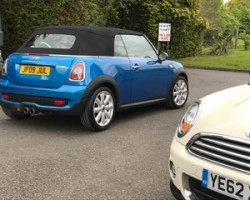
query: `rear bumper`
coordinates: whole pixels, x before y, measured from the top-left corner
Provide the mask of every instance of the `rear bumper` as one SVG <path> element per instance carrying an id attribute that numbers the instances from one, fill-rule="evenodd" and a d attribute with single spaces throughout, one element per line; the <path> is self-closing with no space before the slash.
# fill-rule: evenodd
<path id="1" fill-rule="evenodd" d="M 8 81 L 0 80 L 0 101 L 1 105 L 12 106 L 17 107 L 31 106 L 41 111 L 66 111 L 80 112 L 79 108 L 82 106 L 82 98 L 87 86 L 76 86 L 64 85 L 59 88 L 52 88 L 32 87 L 16 85 L 8 84 Z M 54 100 L 65 100 L 66 104 L 63 106 L 54 106 L 51 102 Z M 6 99 L 3 98 L 3 94 L 9 94 L 10 98 Z"/>

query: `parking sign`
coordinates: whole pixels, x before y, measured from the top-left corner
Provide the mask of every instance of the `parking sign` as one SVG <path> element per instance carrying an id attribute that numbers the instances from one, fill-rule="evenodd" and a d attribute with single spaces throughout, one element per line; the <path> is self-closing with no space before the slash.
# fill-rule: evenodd
<path id="1" fill-rule="evenodd" d="M 168 42 L 170 41 L 171 33 L 171 24 L 169 23 L 159 23 L 159 28 L 158 41 L 161 42 Z"/>

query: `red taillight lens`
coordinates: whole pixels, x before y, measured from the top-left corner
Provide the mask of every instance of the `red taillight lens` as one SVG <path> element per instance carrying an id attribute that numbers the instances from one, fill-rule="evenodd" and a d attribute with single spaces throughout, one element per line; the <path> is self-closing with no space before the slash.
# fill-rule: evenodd
<path id="1" fill-rule="evenodd" d="M 53 103 L 54 106 L 64 106 L 66 103 L 66 101 L 62 100 L 54 100 Z"/>
<path id="2" fill-rule="evenodd" d="M 5 76 L 7 75 L 7 64 L 8 60 L 7 58 L 4 62 L 3 67 L 1 73 L 4 77 Z"/>
<path id="3" fill-rule="evenodd" d="M 85 64 L 82 62 L 78 62 L 73 66 L 69 79 L 72 81 L 80 81 L 84 80 L 85 76 Z"/>
<path id="4" fill-rule="evenodd" d="M 8 94 L 4 94 L 2 95 L 3 99 L 8 100 L 10 99 L 10 96 Z"/>

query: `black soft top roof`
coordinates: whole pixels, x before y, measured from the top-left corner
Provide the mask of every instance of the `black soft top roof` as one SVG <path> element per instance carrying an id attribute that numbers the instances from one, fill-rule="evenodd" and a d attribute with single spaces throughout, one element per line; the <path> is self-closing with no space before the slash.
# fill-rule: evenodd
<path id="1" fill-rule="evenodd" d="M 143 36 L 144 34 L 139 32 L 128 30 L 116 28 L 104 27 L 78 26 L 49 26 L 47 27 L 41 27 L 36 29 L 30 37 L 17 51 L 19 53 L 45 53 L 52 54 L 75 55 L 82 55 L 105 56 L 114 56 L 114 36 L 120 34 L 139 35 Z M 75 44 L 73 45 L 71 49 L 67 49 L 31 48 L 26 46 L 36 35 L 43 34 L 57 34 L 55 33 L 62 34 L 67 34 L 74 35 L 76 38 Z"/>
<path id="2" fill-rule="evenodd" d="M 79 31 L 88 32 L 94 34 L 105 36 L 114 36 L 117 34 L 128 34 L 139 35 L 143 35 L 142 33 L 130 30 L 116 28 L 108 27 L 103 27 L 85 26 L 50 26 L 46 27 L 41 27 L 35 30 L 53 30 L 57 31 L 64 30 L 69 30 L 73 32 L 75 31 L 75 32 Z"/>

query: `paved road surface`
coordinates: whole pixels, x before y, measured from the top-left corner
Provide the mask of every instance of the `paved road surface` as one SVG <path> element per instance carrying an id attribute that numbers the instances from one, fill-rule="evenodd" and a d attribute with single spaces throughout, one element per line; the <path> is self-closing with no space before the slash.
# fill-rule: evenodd
<path id="1" fill-rule="evenodd" d="M 117 114 L 115 121 L 108 131 L 97 133 L 93 133 L 82 129 L 78 117 L 35 116 L 29 120 L 19 121 L 10 120 L 0 110 L 0 199 L 29 200 L 27 199 L 44 200 L 92 199 L 90 200 L 104 199 L 123 200 L 127 199 L 138 200 L 169 200 L 173 199 L 168 186 L 169 181 L 168 166 L 169 147 L 177 125 L 188 106 L 197 99 L 212 92 L 236 85 L 248 83 L 250 79 L 248 73 L 241 73 L 187 69 L 190 80 L 190 97 L 185 108 L 177 110 L 167 110 L 160 105 L 128 111 Z"/>

